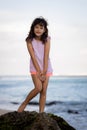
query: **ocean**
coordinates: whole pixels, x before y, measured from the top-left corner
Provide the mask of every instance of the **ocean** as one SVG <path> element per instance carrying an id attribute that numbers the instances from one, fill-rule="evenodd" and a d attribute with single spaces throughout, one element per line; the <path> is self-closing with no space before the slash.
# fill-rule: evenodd
<path id="1" fill-rule="evenodd" d="M 85 76 L 54 76 L 50 78 L 50 79 L 47 92 L 47 96 L 46 103 L 45 112 L 50 113 L 63 117 L 68 123 L 78 130 L 87 130 L 87 77 Z M 33 86 L 32 80 L 30 76 L 0 76 L 0 108 L 9 110 L 16 111 L 29 92 L 33 89 L 34 85 Z M 38 113 L 38 107 L 39 95 L 37 95 L 27 106 L 25 110 L 30 111 L 37 111 Z"/>

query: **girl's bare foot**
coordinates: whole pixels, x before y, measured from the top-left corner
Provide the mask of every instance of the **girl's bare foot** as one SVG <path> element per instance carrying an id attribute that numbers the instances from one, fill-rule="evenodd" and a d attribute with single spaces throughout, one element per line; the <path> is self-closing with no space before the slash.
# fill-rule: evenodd
<path id="1" fill-rule="evenodd" d="M 24 103 L 22 104 L 21 105 L 18 109 L 17 111 L 19 112 L 23 112 L 26 106 Z"/>

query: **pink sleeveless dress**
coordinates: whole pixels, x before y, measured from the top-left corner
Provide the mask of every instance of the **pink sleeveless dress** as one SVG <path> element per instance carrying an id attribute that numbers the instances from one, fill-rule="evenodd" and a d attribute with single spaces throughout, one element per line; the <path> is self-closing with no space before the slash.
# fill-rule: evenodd
<path id="1" fill-rule="evenodd" d="M 44 44 L 42 44 L 42 41 L 38 41 L 35 39 L 33 39 L 32 42 L 33 49 L 35 54 L 35 56 L 40 67 L 41 71 L 43 71 L 43 66 L 44 62 L 43 64 L 44 54 Z M 45 75 L 50 76 L 51 76 L 53 71 L 51 63 L 50 58 L 48 60 L 48 65 L 47 74 Z M 36 74 L 36 70 L 34 66 L 31 58 L 30 59 L 30 73 L 32 74 Z"/>

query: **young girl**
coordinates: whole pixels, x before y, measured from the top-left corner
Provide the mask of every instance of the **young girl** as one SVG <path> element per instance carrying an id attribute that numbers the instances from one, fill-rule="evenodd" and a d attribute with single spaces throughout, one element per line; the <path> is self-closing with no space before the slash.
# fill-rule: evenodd
<path id="1" fill-rule="evenodd" d="M 22 112 L 25 108 L 28 103 L 29 103 L 31 99 L 35 97 L 36 95 L 40 93 L 39 104 L 39 112 L 44 112 L 45 105 L 46 99 L 46 94 L 49 78 L 52 74 L 52 68 L 51 63 L 49 58 L 50 46 L 50 37 L 48 35 L 47 21 L 44 18 L 40 17 L 41 18 L 36 18 L 33 22 L 31 26 L 30 31 L 27 38 L 26 39 L 27 46 L 30 56 L 30 71 L 32 79 L 33 82 L 35 87 L 34 88 L 28 95 L 24 101 L 20 106 L 18 109 L 18 112 Z"/>

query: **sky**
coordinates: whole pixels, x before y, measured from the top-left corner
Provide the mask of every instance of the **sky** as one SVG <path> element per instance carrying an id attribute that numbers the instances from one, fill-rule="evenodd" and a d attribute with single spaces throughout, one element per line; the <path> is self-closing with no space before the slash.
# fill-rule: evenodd
<path id="1" fill-rule="evenodd" d="M 40 1 L 42 0 L 0 0 L 0 75 L 29 75 L 29 64 L 30 56 L 27 49 L 25 39 L 27 37 L 32 21 L 36 18 L 40 16 L 44 17 L 48 22 L 49 35 L 51 36 L 51 40 L 50 57 L 52 64 L 54 75 L 87 75 L 87 0 L 46 0 Z"/>

